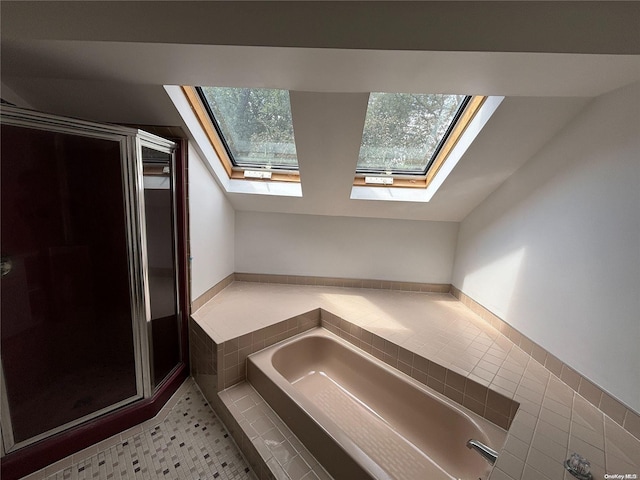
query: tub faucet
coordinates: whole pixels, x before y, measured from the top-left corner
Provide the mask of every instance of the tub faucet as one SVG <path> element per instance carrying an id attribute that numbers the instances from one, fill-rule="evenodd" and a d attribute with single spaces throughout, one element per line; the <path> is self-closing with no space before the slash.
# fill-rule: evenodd
<path id="1" fill-rule="evenodd" d="M 466 444 L 467 448 L 472 449 L 476 451 L 491 464 L 495 464 L 498 456 L 498 452 L 478 441 L 470 438 Z"/>

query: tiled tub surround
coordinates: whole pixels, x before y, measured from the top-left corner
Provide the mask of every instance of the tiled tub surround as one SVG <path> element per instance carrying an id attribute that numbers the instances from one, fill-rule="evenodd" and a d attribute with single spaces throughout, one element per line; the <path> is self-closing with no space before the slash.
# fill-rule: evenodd
<path id="1" fill-rule="evenodd" d="M 250 333 L 218 343 L 209 336 L 196 321 L 190 319 L 191 363 L 192 374 L 200 385 L 205 385 L 205 393 L 210 397 L 214 393 L 245 380 L 245 361 L 247 356 L 284 339 L 320 325 L 320 308 L 305 313 L 256 330 Z"/>
<path id="2" fill-rule="evenodd" d="M 352 343 L 363 342 L 351 332 L 358 327 L 378 336 L 386 342 L 398 345 L 422 358 L 429 358 L 432 364 L 442 366 L 461 376 L 465 383 L 453 389 L 464 402 L 467 379 L 487 387 L 487 396 L 490 391 L 501 393 L 521 404 L 509 431 L 508 439 L 490 478 L 558 479 L 567 477 L 561 462 L 575 449 L 591 460 L 594 478 L 603 478 L 604 473 L 639 473 L 640 442 L 572 389 L 520 348 L 450 295 L 442 294 L 423 294 L 363 289 L 297 286 L 235 282 L 195 313 L 194 318 L 204 334 L 218 345 L 294 317 L 301 312 L 310 312 L 319 309 L 329 310 L 346 322 L 339 327 L 344 337 L 353 336 Z M 408 363 L 398 358 L 400 369 L 408 367 Z M 426 379 L 429 386 L 429 366 Z M 432 386 L 438 377 L 432 376 Z"/>
<path id="3" fill-rule="evenodd" d="M 331 286 L 429 293 L 450 293 L 473 312 L 487 322 L 548 370 L 560 378 L 574 390 L 605 413 L 637 438 L 640 438 L 640 415 L 620 402 L 525 336 L 458 289 L 452 285 L 424 283 L 354 279 L 264 274 L 234 273 L 224 279 L 192 303 L 193 312 L 234 281 L 241 281 L 271 284 Z"/>
<path id="4" fill-rule="evenodd" d="M 423 384 L 429 384 L 440 393 L 469 408 L 476 413 L 505 428 L 510 424 L 518 407 L 517 403 L 471 380 L 466 380 L 460 375 L 424 358 L 321 309 L 316 309 L 219 344 L 215 343 L 194 320 L 191 324 L 192 348 L 192 371 L 194 377 L 219 413 L 256 472 L 261 472 L 261 478 L 288 478 L 288 467 L 278 454 L 273 455 L 274 441 L 269 434 L 266 438 L 256 434 L 251 425 L 262 425 L 276 421 L 280 426 L 276 437 L 288 439 L 295 436 L 253 389 L 250 385 L 244 383 L 247 356 L 299 333 L 322 326 L 395 368 L 401 369 Z M 329 477 L 302 444 L 297 439 L 290 442 L 303 452 L 294 452 L 284 459 L 301 454 L 305 459 L 310 471 L 319 478 Z M 242 392 L 248 397 L 247 388 L 251 393 L 250 398 L 260 398 L 262 417 L 256 417 L 258 408 L 254 408 L 243 418 L 244 407 L 252 403 L 251 399 L 244 398 L 234 402 L 240 394 L 231 392 Z M 275 453 L 285 446 L 275 444 Z M 218 372 L 227 372 L 225 380 Z M 228 388 L 218 396 L 216 391 Z M 413 366 L 407 370 L 405 365 Z"/>
<path id="5" fill-rule="evenodd" d="M 251 355 L 247 360 L 247 376 L 251 384 L 335 478 L 422 479 L 487 478 L 491 465 L 475 452 L 466 447 L 466 441 L 472 438 L 498 451 L 504 446 L 506 431 L 405 375 L 323 328 L 316 328 Z"/>
<path id="6" fill-rule="evenodd" d="M 317 309 L 218 344 L 206 335 L 200 326 L 193 319 L 191 324 L 192 350 L 192 373 L 209 398 L 215 398 L 215 393 L 245 380 L 247 356 L 283 340 L 308 330 L 322 326 L 394 368 L 399 370 L 501 427 L 508 428 L 513 420 L 519 404 L 507 396 L 496 392 L 472 378 L 466 378 L 457 367 L 446 368 L 388 340 L 322 309 Z"/>

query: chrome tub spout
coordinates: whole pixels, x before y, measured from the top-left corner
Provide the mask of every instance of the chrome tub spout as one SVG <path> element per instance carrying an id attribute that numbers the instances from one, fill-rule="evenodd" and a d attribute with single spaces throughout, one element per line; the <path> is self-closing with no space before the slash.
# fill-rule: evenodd
<path id="1" fill-rule="evenodd" d="M 466 445 L 468 449 L 472 449 L 476 451 L 491 464 L 495 464 L 498 456 L 498 452 L 478 441 L 473 439 L 469 439 Z"/>

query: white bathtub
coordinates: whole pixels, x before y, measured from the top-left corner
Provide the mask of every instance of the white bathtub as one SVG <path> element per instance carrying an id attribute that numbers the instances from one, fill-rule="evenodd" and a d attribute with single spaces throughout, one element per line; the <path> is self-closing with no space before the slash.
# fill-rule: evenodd
<path id="1" fill-rule="evenodd" d="M 492 466 L 477 453 L 465 447 L 467 440 L 473 438 L 499 451 L 505 440 L 505 431 L 322 328 L 317 328 L 279 343 L 250 356 L 247 365 L 249 381 L 329 472 L 337 479 L 382 479 L 427 480 L 452 479 L 475 480 L 487 478 Z"/>

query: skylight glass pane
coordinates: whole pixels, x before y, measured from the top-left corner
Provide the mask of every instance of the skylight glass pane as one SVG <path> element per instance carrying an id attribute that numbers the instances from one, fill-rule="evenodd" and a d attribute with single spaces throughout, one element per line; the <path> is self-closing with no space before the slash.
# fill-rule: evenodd
<path id="1" fill-rule="evenodd" d="M 298 168 L 291 113 L 289 94 L 288 90 L 214 87 L 200 87 L 203 98 L 207 103 L 230 154 L 234 165 L 244 167 L 269 167 L 293 169 Z"/>
<path id="2" fill-rule="evenodd" d="M 370 93 L 357 169 L 359 173 L 374 172 L 385 172 L 415 174 L 424 174 L 429 166 L 443 139 L 466 103 L 467 96 L 461 95 L 387 93 L 386 93 Z"/>

